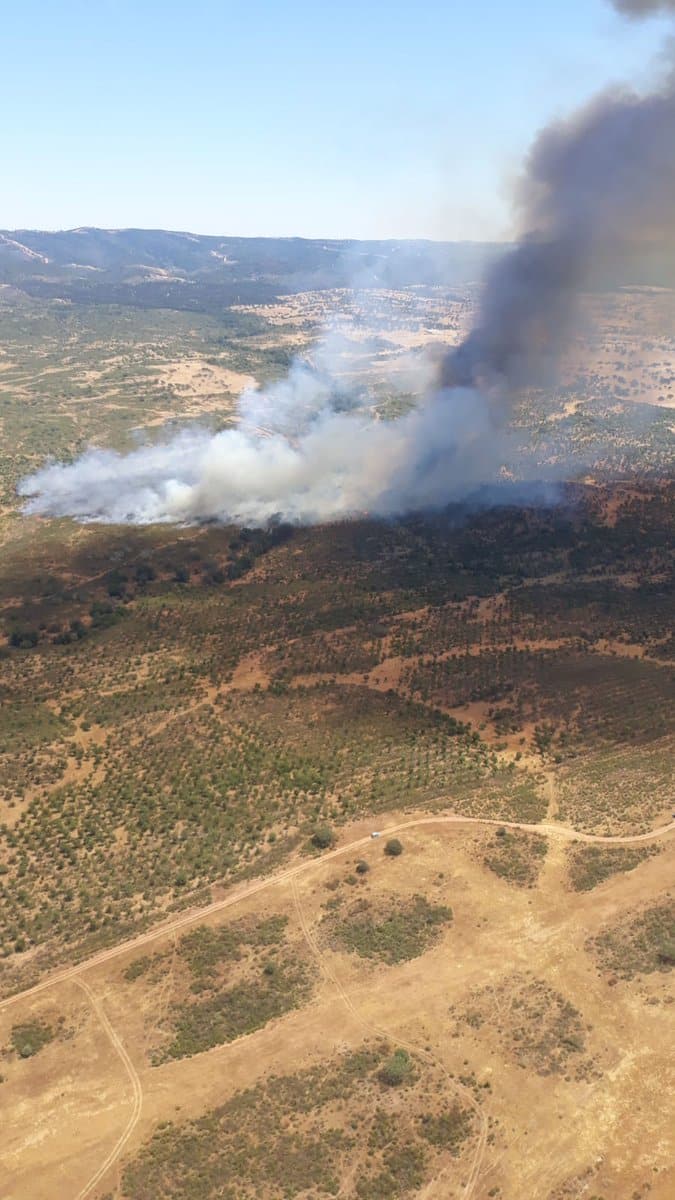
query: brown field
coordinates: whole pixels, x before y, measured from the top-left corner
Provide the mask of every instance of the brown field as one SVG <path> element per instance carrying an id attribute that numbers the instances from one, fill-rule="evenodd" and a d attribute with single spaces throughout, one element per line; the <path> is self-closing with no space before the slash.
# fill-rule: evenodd
<path id="1" fill-rule="evenodd" d="M 668 289 L 636 288 L 591 298 L 587 301 L 584 314 L 585 327 L 569 357 L 575 365 L 570 371 L 571 378 L 577 373 L 579 362 L 583 363 L 586 371 L 594 375 L 599 385 L 615 392 L 617 398 L 669 408 L 675 407 L 675 340 L 673 336 L 673 317 L 675 294 Z"/>
<path id="2" fill-rule="evenodd" d="M 471 1127 L 458 1152 L 434 1157 L 420 1196 L 562 1197 L 582 1179 L 591 1182 L 593 1196 L 630 1197 L 650 1186 L 649 1196 L 666 1200 L 674 1185 L 668 1116 L 661 1100 L 669 1083 L 666 1047 L 674 1032 L 669 976 L 658 970 L 624 980 L 607 973 L 588 941 L 655 900 L 666 900 L 673 869 L 673 834 L 665 835 L 663 850 L 628 872 L 617 873 L 589 894 L 570 891 L 565 868 L 565 838 L 552 834 L 537 887 L 524 889 L 477 861 L 471 830 L 438 824 L 401 831 L 404 851 L 399 859 L 386 859 L 381 842 L 363 837 L 364 823 L 342 833 L 347 848 L 255 886 L 209 917 L 185 913 L 183 927 L 219 929 L 245 918 L 253 926 L 276 914 L 288 917 L 284 954 L 304 943 L 311 979 L 310 1001 L 231 1043 L 153 1067 L 150 1047 L 170 1016 L 185 970 L 179 931 L 161 927 L 138 948 L 117 949 L 28 995 L 2 1001 L 0 1040 L 3 1050 L 6 1194 L 14 1200 L 95 1196 L 128 1197 L 128 1169 L 153 1131 L 169 1120 L 177 1130 L 242 1091 L 276 1076 L 326 1069 L 335 1057 L 377 1042 L 408 1048 L 421 1074 L 416 1102 L 431 1120 L 460 1104 Z M 452 907 L 452 918 L 435 944 L 418 957 L 389 967 L 331 947 L 322 931 L 327 903 L 340 908 L 358 899 L 365 908 L 422 893 L 429 901 Z M 56 1031 L 50 1043 L 25 1060 L 10 1048 L 13 1027 L 40 1020 Z M 340 1195 L 357 1195 L 349 1175 L 356 1153 L 361 1156 L 371 1113 L 341 1165 Z M 151 955 L 163 962 L 153 974 L 128 970 Z M 350 887 L 355 860 L 366 859 L 371 869 Z M 300 1115 L 293 1134 L 301 1140 L 314 1118 Z M 260 1194 L 278 1195 L 274 1178 Z"/>
<path id="3" fill-rule="evenodd" d="M 675 1192 L 675 1145 L 668 1116 L 673 1038 L 675 649 L 672 628 L 674 499 L 661 414 L 675 399 L 672 293 L 648 289 L 588 297 L 564 386 L 549 395 L 523 398 L 514 420 L 551 463 L 604 434 L 607 446 L 555 505 L 378 523 L 367 518 L 319 529 L 106 529 L 19 517 L 14 485 L 45 453 L 72 454 L 91 441 L 123 448 L 175 421 L 231 422 L 241 390 L 281 374 L 295 351 L 310 354 L 319 328 L 337 319 L 343 338 L 336 371 L 364 385 L 363 403 L 385 420 L 414 404 L 419 379 L 471 323 L 479 291 L 442 291 L 310 292 L 218 315 L 54 308 L 1 294 L 0 532 L 0 1195 L 3 1200 L 286 1200 L 669 1200 Z M 401 854 L 384 852 L 390 836 L 401 840 Z"/>

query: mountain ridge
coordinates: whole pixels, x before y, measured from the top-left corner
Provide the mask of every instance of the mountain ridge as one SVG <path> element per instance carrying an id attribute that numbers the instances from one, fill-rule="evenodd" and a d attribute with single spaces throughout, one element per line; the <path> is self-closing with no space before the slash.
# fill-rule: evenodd
<path id="1" fill-rule="evenodd" d="M 194 234 L 183 231 L 79 227 L 71 230 L 47 231 L 21 229 L 0 230 L 0 283 L 10 284 L 33 295 L 91 303 L 112 302 L 140 303 L 144 306 L 185 307 L 186 297 L 173 294 L 188 283 L 206 292 L 200 297 L 192 295 L 188 306 L 209 308 L 214 304 L 265 302 L 276 295 L 340 287 L 460 286 L 480 278 L 499 247 L 491 243 L 445 243 L 425 241 L 356 241 L 352 239 L 256 238 Z"/>

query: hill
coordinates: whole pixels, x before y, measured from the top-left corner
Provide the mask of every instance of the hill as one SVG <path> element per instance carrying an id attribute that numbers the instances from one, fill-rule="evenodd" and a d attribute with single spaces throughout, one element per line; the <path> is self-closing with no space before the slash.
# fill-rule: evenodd
<path id="1" fill-rule="evenodd" d="M 345 287 L 459 286 L 480 278 L 487 263 L 499 247 L 489 244 L 394 241 L 309 240 L 300 238 L 253 238 L 219 237 L 158 230 L 108 230 L 84 228 L 50 233 L 26 230 L 0 231 L 0 280 L 36 297 L 68 299 L 82 303 L 123 303 L 151 307 L 206 311 L 236 303 L 262 303 L 274 297 L 309 290 Z"/>
<path id="2" fill-rule="evenodd" d="M 559 387 L 524 394 L 512 414 L 512 433 L 568 481 L 552 492 L 514 490 L 508 481 L 443 510 L 379 522 L 366 515 L 324 526 L 103 527 L 22 515 L 15 485 L 51 452 L 66 460 L 91 443 L 123 450 L 181 427 L 227 428 L 243 388 L 281 378 L 296 355 L 311 361 L 321 329 L 335 320 L 343 331 L 340 362 L 370 420 L 392 422 L 416 403 L 420 366 L 456 343 L 476 307 L 475 286 L 277 292 L 320 266 L 320 246 L 276 243 L 239 261 L 240 282 L 206 284 L 211 241 L 191 250 L 180 234 L 134 237 L 92 234 L 86 254 L 101 268 L 67 267 L 74 246 L 12 236 L 23 274 L 0 288 L 0 1076 L 3 1187 L 12 1200 L 383 1200 L 387 1198 L 671 1200 L 673 1180 L 665 1047 L 672 1034 L 675 650 L 672 631 L 674 503 L 672 463 L 675 355 L 672 293 L 638 289 L 585 297 L 585 319 Z M 221 306 L 226 285 L 274 295 L 273 302 Z M 213 310 L 190 311 L 184 295 Z M 575 453 L 588 465 L 572 479 Z M 88 274 L 105 283 L 87 294 Z"/>

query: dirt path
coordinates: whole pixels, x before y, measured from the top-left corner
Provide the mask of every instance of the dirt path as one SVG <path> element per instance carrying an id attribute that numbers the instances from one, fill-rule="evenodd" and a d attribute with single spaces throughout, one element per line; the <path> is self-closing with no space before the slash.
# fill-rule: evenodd
<path id="1" fill-rule="evenodd" d="M 462 1195 L 465 1200 L 470 1200 L 479 1175 L 487 1143 L 488 1127 L 487 1120 L 471 1090 L 452 1079 L 444 1064 L 434 1055 L 424 1048 L 402 1039 L 385 1028 L 367 1021 L 359 1011 L 339 979 L 329 966 L 307 922 L 301 904 L 295 876 L 290 882 L 295 906 L 304 937 L 322 973 L 334 986 L 348 1010 L 365 1031 L 378 1037 L 394 1040 L 396 1044 L 430 1064 L 439 1068 L 445 1076 L 448 1089 L 470 1106 L 477 1119 L 479 1130 L 477 1142 L 471 1165 Z M 446 1173 L 445 1168 L 442 1173 L 430 1182 L 420 1194 L 423 1198 L 431 1197 Z"/>
<path id="2" fill-rule="evenodd" d="M 142 1089 L 139 1076 L 126 1050 L 107 1017 L 100 1002 L 84 980 L 77 978 L 74 981 L 85 993 L 98 1019 L 123 1065 L 131 1083 L 133 1099 L 132 1111 L 126 1126 L 119 1139 L 87 1183 L 77 1195 L 76 1200 L 84 1200 L 88 1197 L 120 1155 L 134 1130 L 141 1115 L 142 1101 Z"/>
<path id="3" fill-rule="evenodd" d="M 546 779 L 547 810 L 546 815 L 548 822 L 553 821 L 557 815 L 558 809 L 557 795 L 555 782 L 555 778 L 553 772 L 546 772 Z"/>
<path id="4" fill-rule="evenodd" d="M 371 844 L 371 835 L 366 835 L 308 861 L 300 862 L 273 875 L 250 884 L 223 898 L 136 937 L 100 952 L 89 959 L 53 975 L 30 988 L 0 1001 L 0 1010 L 67 980 L 72 980 L 83 990 L 124 1067 L 132 1087 L 133 1105 L 129 1120 L 118 1140 L 75 1199 L 86 1200 L 121 1154 L 140 1118 L 142 1103 L 142 1089 L 138 1074 L 126 1050 L 89 985 L 80 976 L 86 971 L 146 945 L 157 939 L 204 920 L 208 915 L 222 911 L 270 887 L 290 881 L 303 934 L 324 975 L 332 982 L 346 1006 L 361 1026 L 378 1036 L 391 1036 L 387 1031 L 368 1023 L 360 1014 L 343 986 L 327 965 L 302 912 L 296 885 L 297 877 L 320 867 L 326 862 Z M 419 817 L 397 823 L 379 831 L 381 839 L 411 829 L 446 825 L 503 827 L 522 830 L 570 841 L 576 840 L 596 844 L 623 845 L 654 841 L 675 832 L 675 820 L 665 826 L 640 834 L 608 837 L 578 832 L 569 827 L 548 823 L 537 824 L 453 815 Z M 487 1140 L 487 1121 L 473 1094 L 451 1079 L 443 1064 L 426 1050 L 396 1038 L 397 1042 L 404 1048 L 441 1068 L 447 1079 L 449 1089 L 461 1094 L 478 1118 L 479 1132 L 475 1151 L 462 1195 L 467 1200 L 473 1195 L 483 1162 Z M 430 1197 L 439 1179 L 431 1183 L 423 1194 Z"/>
<path id="5" fill-rule="evenodd" d="M 130 951 L 142 948 L 159 938 L 199 922 L 210 915 L 230 907 L 268 888 L 292 879 L 316 866 L 318 861 L 323 863 L 371 844 L 371 835 L 366 835 L 351 842 L 324 853 L 319 860 L 314 859 L 298 863 L 275 874 L 261 879 L 201 908 L 185 914 L 144 933 L 100 952 L 88 959 L 56 973 L 27 989 L 0 1000 L 0 1011 L 21 1000 L 37 994 L 63 981 L 75 978 L 89 969 L 106 963 Z M 592 844 L 629 845 L 657 840 L 675 831 L 675 819 L 668 824 L 641 834 L 609 836 L 584 833 L 570 827 L 548 823 L 525 823 L 492 818 L 482 818 L 457 815 L 417 817 L 379 830 L 381 838 L 385 838 L 410 829 L 433 826 L 456 825 L 502 827 Z"/>

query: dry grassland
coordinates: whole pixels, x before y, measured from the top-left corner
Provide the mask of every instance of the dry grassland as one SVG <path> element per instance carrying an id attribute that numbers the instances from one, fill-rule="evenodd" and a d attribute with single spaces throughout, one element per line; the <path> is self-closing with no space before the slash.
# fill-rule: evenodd
<path id="1" fill-rule="evenodd" d="M 552 1198 L 577 1177 L 592 1180 L 592 1195 L 630 1198 L 650 1183 L 650 1196 L 665 1200 L 673 1184 L 668 1117 L 662 1101 L 668 1081 L 667 1035 L 675 1014 L 665 961 L 619 978 L 592 944 L 614 938 L 647 902 L 666 902 L 673 866 L 673 844 L 629 870 L 619 870 L 591 893 L 570 891 L 563 843 L 553 837 L 537 885 L 526 889 L 478 859 L 473 834 L 441 828 L 403 833 L 404 854 L 388 859 L 376 841 L 359 853 L 307 864 L 293 886 L 283 882 L 180 935 L 159 933 L 142 953 L 132 951 L 2 1010 L 3 1106 L 11 1132 L 6 1146 L 7 1194 L 15 1200 L 87 1196 L 218 1196 L 229 1146 L 243 1111 L 268 1089 L 275 1102 L 266 1131 L 232 1194 L 268 1196 L 376 1196 L 387 1172 L 412 1172 L 414 1187 L 399 1194 Z M 259 1029 L 187 1057 L 156 1061 L 156 1039 L 189 1009 L 198 1010 L 203 992 L 194 989 L 195 953 L 198 977 L 230 990 L 265 962 L 305 960 L 310 992 L 296 1009 L 274 1016 Z M 435 908 L 453 911 L 424 950 L 393 965 L 349 951 L 323 933 L 327 915 L 391 911 L 394 897 L 402 920 L 420 895 Z M 396 1046 L 410 1047 L 410 1095 L 380 1082 L 377 1071 Z M 55 1031 L 51 1041 L 26 1059 L 12 1049 L 12 1029 L 38 1021 Z M 200 1191 L 190 1173 L 200 1128 L 210 1130 Z M 128 1126 L 130 1114 L 136 1116 L 119 1155 L 90 1192 L 85 1187 Z M 258 960 L 240 954 L 242 940 L 259 941 Z M 322 1170 L 307 1173 L 315 1142 Z M 345 1055 L 372 1056 L 346 1071 Z M 264 1151 L 269 1141 L 286 1148 L 275 1158 Z M 143 1097 L 136 1114 L 132 1080 Z M 355 876 L 356 858 L 371 869 Z M 345 843 L 365 829 L 344 830 Z"/>

